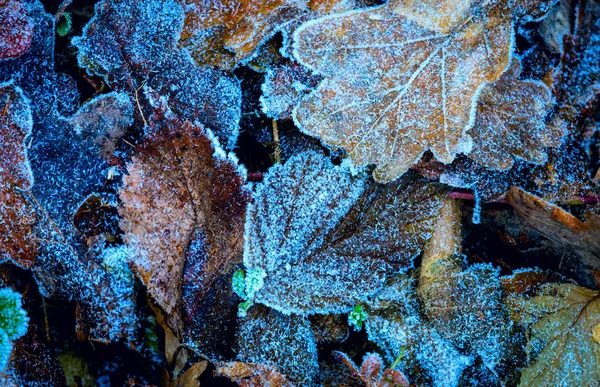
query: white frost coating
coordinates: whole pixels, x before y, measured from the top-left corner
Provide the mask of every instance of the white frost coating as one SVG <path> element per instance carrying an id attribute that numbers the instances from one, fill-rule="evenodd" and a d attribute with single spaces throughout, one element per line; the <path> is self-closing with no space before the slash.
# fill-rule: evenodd
<path id="1" fill-rule="evenodd" d="M 367 258 L 337 257 L 335 250 L 328 249 L 326 238 L 350 209 L 363 191 L 365 175 L 353 179 L 346 167 L 335 167 L 327 157 L 314 152 L 305 152 L 290 158 L 285 165 L 278 164 L 272 167 L 254 194 L 254 203 L 249 206 L 246 217 L 244 263 L 248 271 L 259 267 L 267 273 L 264 287 L 256 293 L 256 301 L 286 314 L 293 313 L 305 314 L 310 313 L 347 312 L 355 305 L 354 299 L 363 296 L 381 285 L 378 278 L 364 278 L 363 273 L 369 264 Z"/>

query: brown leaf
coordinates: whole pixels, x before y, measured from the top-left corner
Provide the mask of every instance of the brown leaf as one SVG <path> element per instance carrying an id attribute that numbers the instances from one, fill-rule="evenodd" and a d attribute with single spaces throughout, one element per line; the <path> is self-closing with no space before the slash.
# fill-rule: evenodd
<path id="1" fill-rule="evenodd" d="M 383 366 L 383 362 L 381 358 L 378 354 L 374 353 L 367 354 L 363 359 L 360 370 L 348 356 L 342 352 L 334 351 L 334 355 L 350 369 L 354 377 L 360 379 L 366 387 L 394 387 L 409 386 L 409 382 L 400 371 L 392 369 L 385 369 L 382 373 Z"/>
<path id="2" fill-rule="evenodd" d="M 24 53 L 30 48 L 32 41 L 34 24 L 32 20 L 28 15 L 28 11 L 23 1 L 19 0 L 0 0 L 0 60 L 18 57 Z"/>
<path id="3" fill-rule="evenodd" d="M 546 126 L 544 118 L 553 103 L 551 91 L 545 84 L 539 81 L 527 80 L 520 80 L 521 65 L 519 59 L 513 59 L 511 67 L 499 80 L 483 89 L 478 100 L 475 126 L 470 130 L 475 145 L 469 156 L 480 164 L 488 168 L 503 170 L 512 167 L 514 158 L 519 158 L 535 164 L 543 164 L 547 159 L 544 147 L 556 147 L 561 144 L 564 133 L 563 128 L 556 126 Z"/>
<path id="4" fill-rule="evenodd" d="M 37 221 L 36 214 L 32 211 L 27 194 L 33 183 L 33 176 L 28 161 L 24 142 L 26 137 L 31 134 L 32 124 L 31 110 L 28 101 L 19 87 L 6 83 L 0 85 L 0 217 L 0 260 L 10 260 L 23 267 L 31 267 L 34 263 L 37 250 L 37 243 L 33 235 L 33 229 Z"/>
<path id="5" fill-rule="evenodd" d="M 300 15 L 307 1 L 271 0 L 218 0 L 214 1 L 200 0 L 185 0 L 184 4 L 186 12 L 184 28 L 181 38 L 181 43 L 190 48 L 194 57 L 199 64 L 215 65 L 227 69 L 233 68 L 239 61 L 249 58 L 257 47 L 268 37 L 274 33 L 281 24 Z"/>
<path id="6" fill-rule="evenodd" d="M 202 374 L 207 368 L 208 362 L 204 360 L 194 364 L 178 377 L 172 381 L 167 372 L 163 375 L 163 386 L 168 387 L 200 387 L 200 383 L 199 379 Z"/>
<path id="7" fill-rule="evenodd" d="M 600 269 L 600 216 L 590 215 L 585 223 L 571 214 L 556 206 L 517 187 L 512 187 L 507 195 L 507 199 L 522 220 L 528 225 L 544 235 L 555 248 L 560 255 L 564 254 L 564 249 L 572 250 L 581 260 L 585 264 Z"/>
<path id="8" fill-rule="evenodd" d="M 240 258 L 242 250 L 243 222 L 248 195 L 243 187 L 245 176 L 234 158 L 225 154 L 211 134 L 201 126 L 179 121 L 168 111 L 163 113 L 157 112 L 151 123 L 153 132 L 137 149 L 138 153 L 127 166 L 128 174 L 124 179 L 119 195 L 123 203 L 119 211 L 122 217 L 121 226 L 125 233 L 124 239 L 134 252 L 131 262 L 134 271 L 159 305 L 169 315 L 171 328 L 180 333 L 181 326 L 181 286 L 186 259 L 200 259 L 195 271 L 197 286 L 194 293 L 187 295 L 200 302 L 204 298 L 217 276 L 231 268 L 232 262 Z"/>
<path id="9" fill-rule="evenodd" d="M 214 375 L 227 377 L 238 384 L 241 387 L 294 387 L 294 385 L 274 367 L 266 365 L 252 363 L 236 362 L 231 362 L 227 363 L 219 363 Z"/>
<path id="10" fill-rule="evenodd" d="M 469 153 L 473 144 L 467 131 L 472 125 L 478 92 L 483 85 L 497 80 L 509 65 L 513 37 L 513 10 L 506 1 L 493 2 L 457 1 L 407 1 L 394 0 L 381 7 L 325 17 L 302 25 L 295 33 L 294 55 L 298 61 L 326 78 L 313 93 L 304 98 L 294 111 L 294 118 L 303 132 L 319 138 L 328 145 L 344 148 L 355 165 L 375 164 L 374 179 L 386 182 L 398 178 L 429 149 L 439 161 L 450 163 L 458 153 Z"/>

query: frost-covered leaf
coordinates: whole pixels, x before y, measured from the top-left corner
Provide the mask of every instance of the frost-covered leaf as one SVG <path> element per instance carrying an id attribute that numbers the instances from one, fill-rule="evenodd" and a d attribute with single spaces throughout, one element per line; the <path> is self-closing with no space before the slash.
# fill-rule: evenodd
<path id="1" fill-rule="evenodd" d="M 10 260 L 23 267 L 31 267 L 34 263 L 37 250 L 37 243 L 32 234 L 36 221 L 36 214 L 31 208 L 25 192 L 29 190 L 33 183 L 33 175 L 30 169 L 24 142 L 26 137 L 31 134 L 33 124 L 29 102 L 19 87 L 6 83 L 0 85 L 0 250 L 0 261 Z"/>
<path id="2" fill-rule="evenodd" d="M 426 318 L 442 337 L 448 340 L 458 348 L 481 357 L 483 364 L 491 370 L 495 369 L 506 352 L 511 327 L 502 305 L 502 287 L 498 271 L 489 265 L 482 264 L 471 266 L 463 271 L 463 258 L 460 254 L 461 250 L 461 211 L 459 202 L 452 199 L 446 199 L 432 237 L 428 242 L 423 255 L 418 291 Z"/>
<path id="3" fill-rule="evenodd" d="M 237 340 L 238 351 L 238 358 L 242 361 L 248 363 L 257 363 L 262 365 L 271 366 L 278 370 L 297 386 L 314 386 L 318 380 L 317 376 L 319 371 L 317 359 L 317 344 L 308 319 L 297 315 L 285 315 L 258 304 L 250 309 L 247 316 L 243 318 L 239 328 Z"/>
<path id="4" fill-rule="evenodd" d="M 30 48 L 33 37 L 33 31 L 34 25 L 33 20 L 29 17 L 27 7 L 25 2 L 20 0 L 0 0 L 0 60 L 17 57 L 23 54 Z"/>
<path id="5" fill-rule="evenodd" d="M 409 383 L 400 371 L 392 369 L 384 369 L 382 357 L 375 353 L 369 353 L 364 356 L 360 369 L 356 365 L 345 353 L 339 352 L 334 352 L 335 357 L 339 359 L 343 363 L 351 370 L 353 376 L 360 379 L 367 387 L 394 387 L 409 386 Z"/>
<path id="6" fill-rule="evenodd" d="M 171 108 L 181 119 L 193 122 L 197 121 L 214 130 L 227 148 L 232 148 L 236 141 L 239 129 L 241 92 L 239 82 L 232 77 L 212 68 L 201 68 L 196 65 L 187 50 L 180 50 L 176 45 L 183 26 L 184 13 L 181 5 L 174 0 L 141 2 L 132 0 L 104 1 L 96 5 L 94 18 L 84 28 L 83 35 L 73 39 L 73 43 L 78 49 L 78 64 L 89 73 L 102 76 L 113 89 L 127 92 L 133 100 L 138 101 L 145 96 L 140 91 L 143 85 L 149 86 L 167 99 Z"/>
<path id="7" fill-rule="evenodd" d="M 326 78 L 313 93 L 304 98 L 294 111 L 294 117 L 301 129 L 308 134 L 319 137 L 328 145 L 343 147 L 356 165 L 377 164 L 374 176 L 378 181 L 390 181 L 401 175 L 429 149 L 439 161 L 450 163 L 458 153 L 469 153 L 473 142 L 466 132 L 472 125 L 478 91 L 485 83 L 496 81 L 508 66 L 513 44 L 513 8 L 506 2 L 468 2 L 444 1 L 441 5 L 428 1 L 411 1 L 409 5 L 397 0 L 380 7 L 329 16 L 306 23 L 295 32 L 294 56 L 303 64 Z"/>
<path id="8" fill-rule="evenodd" d="M 265 76 L 265 80 L 261 87 L 262 93 L 260 100 L 263 112 L 269 117 L 276 120 L 283 119 L 292 119 L 292 109 L 308 91 L 308 89 L 316 87 L 318 78 L 310 73 L 306 68 L 294 61 L 286 60 L 277 66 L 268 70 Z"/>
<path id="9" fill-rule="evenodd" d="M 227 377 L 241 387 L 294 387 L 294 384 L 292 383 L 274 367 L 266 365 L 240 362 L 219 363 L 214 375 Z"/>
<path id="10" fill-rule="evenodd" d="M 558 127 L 546 126 L 545 115 L 552 106 L 553 100 L 550 89 L 543 82 L 530 80 L 520 80 L 521 65 L 519 60 L 513 58 L 513 63 L 507 72 L 495 83 L 485 86 L 479 97 L 475 123 L 469 134 L 473 137 L 474 147 L 469 156 L 485 167 L 502 170 L 510 168 L 513 164 L 513 159 L 517 157 L 535 164 L 543 164 L 547 159 L 544 147 L 557 147 L 562 141 L 562 128 Z"/>
<path id="11" fill-rule="evenodd" d="M 512 187 L 506 198 L 514 208 L 520 218 L 530 227 L 536 230 L 547 238 L 551 245 L 553 245 L 559 254 L 564 254 L 565 249 L 572 250 L 581 260 L 585 264 L 600 269 L 600 216 L 590 215 L 585 223 L 559 207 L 545 201 L 517 187 Z"/>
<path id="12" fill-rule="evenodd" d="M 232 263 L 240 258 L 242 252 L 243 224 L 247 194 L 244 188 L 245 173 L 238 165 L 234 156 L 225 154 L 211 132 L 200 126 L 178 120 L 170 111 L 157 111 L 151 121 L 152 133 L 137 149 L 137 153 L 127 167 L 128 174 L 124 179 L 119 195 L 123 203 L 119 211 L 122 217 L 121 226 L 125 233 L 124 239 L 133 250 L 131 265 L 157 303 L 169 316 L 169 326 L 177 331 L 181 328 L 181 287 L 186 261 L 194 262 L 195 286 L 187 296 L 198 302 L 202 301 L 218 276 L 232 268 Z"/>
<path id="13" fill-rule="evenodd" d="M 472 363 L 473 359 L 460 353 L 449 341 L 445 339 L 425 320 L 420 317 L 416 295 L 416 290 L 410 278 L 400 278 L 388 283 L 385 291 L 375 297 L 368 309 L 369 317 L 366 322 L 366 329 L 370 341 L 374 342 L 383 350 L 385 355 L 384 359 L 392 364 L 399 356 L 403 355 L 396 368 L 406 375 L 410 381 L 420 386 L 440 386 L 457 387 L 463 371 Z"/>
<path id="14" fill-rule="evenodd" d="M 218 0 L 214 1 L 202 0 L 184 0 L 185 15 L 185 26 L 181 37 L 182 45 L 190 47 L 194 57 L 199 64 L 206 64 L 221 67 L 225 69 L 233 68 L 238 62 L 250 57 L 258 46 L 271 35 L 283 24 L 299 16 L 306 7 L 307 0 Z"/>
<path id="15" fill-rule="evenodd" d="M 263 287 L 256 292 L 256 301 L 285 313 L 311 314 L 316 313 L 348 312 L 361 300 L 380 289 L 389 271 L 406 270 L 431 234 L 434 219 L 441 204 L 444 189 L 410 177 L 388 186 L 373 185 L 363 193 L 365 184 L 364 174 L 351 175 L 349 165 L 335 166 L 325 157 L 313 152 L 306 152 L 289 159 L 285 165 L 274 165 L 255 192 L 254 202 L 249 208 L 246 225 L 244 264 L 248 270 L 258 267 L 266 272 Z"/>
<path id="16" fill-rule="evenodd" d="M 576 385 L 581 386 L 597 386 L 600 379 L 600 345 L 593 339 L 594 329 L 600 322 L 600 297 L 598 292 L 575 285 L 564 283 L 551 283 L 538 286 L 533 296 L 522 296 L 514 295 L 510 301 L 516 321 L 526 327 L 528 342 L 526 348 L 530 365 L 523 370 L 519 386 L 535 387 L 540 386 L 564 387 Z"/>

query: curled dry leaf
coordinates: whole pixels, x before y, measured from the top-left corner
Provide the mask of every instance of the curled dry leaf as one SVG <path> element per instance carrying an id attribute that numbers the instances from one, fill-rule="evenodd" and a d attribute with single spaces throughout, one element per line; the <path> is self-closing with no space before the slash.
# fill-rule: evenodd
<path id="1" fill-rule="evenodd" d="M 559 207 L 552 204 L 517 187 L 512 187 L 507 195 L 507 199 L 518 215 L 527 225 L 536 230 L 547 238 L 551 246 L 555 248 L 560 255 L 564 254 L 564 249 L 572 250 L 581 260 L 585 264 L 600 269 L 600 216 L 590 215 L 585 223 Z"/>
<path id="2" fill-rule="evenodd" d="M 319 367 L 317 359 L 317 345 L 309 321 L 304 317 L 296 315 L 285 315 L 261 305 L 256 305 L 249 310 L 247 316 L 241 321 L 237 339 L 238 356 L 241 361 L 248 363 L 255 363 L 273 367 L 283 374 L 289 380 L 297 386 L 312 387 L 318 382 Z"/>
<path id="3" fill-rule="evenodd" d="M 353 176 L 347 163 L 336 168 L 326 157 L 314 152 L 305 152 L 289 159 L 286 164 L 273 166 L 254 195 L 254 202 L 249 208 L 246 225 L 244 264 L 248 270 L 257 268 L 265 272 L 264 286 L 256 292 L 256 301 L 285 313 L 305 314 L 347 312 L 358 302 L 379 290 L 384 284 L 388 271 L 406 270 L 431 235 L 434 219 L 440 207 L 444 191 L 441 187 L 429 184 L 412 176 L 388 186 L 373 185 L 364 192 L 365 180 L 363 173 Z"/>
<path id="4" fill-rule="evenodd" d="M 483 89 L 478 100 L 476 117 L 474 126 L 470 132 L 474 142 L 473 150 L 468 156 L 487 168 L 503 170 L 512 167 L 514 158 L 519 158 L 535 164 L 543 164 L 547 159 L 544 147 L 556 147 L 561 144 L 564 133 L 562 128 L 558 126 L 546 126 L 544 118 L 553 103 L 551 91 L 545 84 L 539 81 L 527 80 L 520 80 L 521 65 L 519 59 L 514 59 L 511 67 L 502 76 L 499 80 Z"/>
<path id="5" fill-rule="evenodd" d="M 32 235 L 36 220 L 36 214 L 31 208 L 26 192 L 30 190 L 33 183 L 33 175 L 28 162 L 24 140 L 31 132 L 33 123 L 29 103 L 20 88 L 14 85 L 5 83 L 0 85 L 0 147 L 2 151 L 0 162 L 0 261 L 10 260 L 22 267 L 31 267 L 34 263 L 37 250 L 37 242 Z"/>
<path id="6" fill-rule="evenodd" d="M 294 384 L 292 383 L 273 366 L 252 363 L 236 362 L 218 364 L 214 375 L 227 377 L 231 380 L 235 382 L 241 387 L 294 387 Z"/>
<path id="7" fill-rule="evenodd" d="M 334 15 L 306 23 L 295 31 L 294 56 L 303 64 L 326 78 L 313 93 L 304 98 L 294 111 L 295 120 L 302 130 L 330 145 L 343 147 L 356 165 L 375 164 L 374 179 L 386 182 L 397 178 L 419 159 L 426 150 L 431 150 L 437 159 L 447 164 L 459 153 L 471 151 L 472 141 L 466 132 L 472 125 L 477 94 L 483 85 L 497 80 L 508 66 L 513 44 L 513 11 L 507 2 L 467 2 L 447 0 L 442 2 L 412 1 L 408 5 L 396 0 L 380 7 Z"/>
<path id="8" fill-rule="evenodd" d="M 29 17 L 27 7 L 25 2 L 20 0 L 0 0 L 0 60 L 18 57 L 27 51 L 30 47 L 32 42 L 34 25 L 33 20 Z"/>
<path id="9" fill-rule="evenodd" d="M 227 155 L 220 147 L 211 132 L 198 125 L 180 121 L 174 117 L 170 111 L 156 113 L 151 123 L 153 132 L 137 149 L 137 154 L 127 166 L 128 174 L 124 179 L 119 195 L 123 203 L 119 211 L 122 217 L 121 225 L 126 243 L 133 249 L 131 265 L 157 303 L 169 316 L 169 326 L 177 332 L 181 330 L 181 289 L 184 270 L 187 260 L 197 260 L 195 268 L 197 284 L 194 293 L 187 295 L 200 303 L 217 277 L 231 268 L 231 264 L 242 257 L 243 222 L 248 196 L 244 188 L 245 174 L 233 155 Z"/>
<path id="10" fill-rule="evenodd" d="M 594 339 L 594 330 L 600 320 L 600 296 L 598 292 L 569 283 L 550 283 L 538 286 L 533 296 L 512 295 L 507 302 L 512 308 L 513 319 L 527 328 L 527 351 L 530 365 L 523 370 L 519 386 L 524 387 L 552 386 L 563 387 L 575 385 L 589 387 L 597 386 L 600 376 L 600 345 Z"/>

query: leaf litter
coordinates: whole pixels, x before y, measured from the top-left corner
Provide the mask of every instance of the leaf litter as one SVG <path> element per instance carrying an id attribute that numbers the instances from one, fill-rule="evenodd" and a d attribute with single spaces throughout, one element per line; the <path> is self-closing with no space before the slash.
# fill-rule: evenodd
<path id="1" fill-rule="evenodd" d="M 0 378 L 7 385 L 68 385 L 80 380 L 88 384 L 193 386 L 230 381 L 242 386 L 594 386 L 598 384 L 600 328 L 598 242 L 600 146 L 598 60 L 600 6 L 597 1 L 445 0 L 290 0 L 233 2 L 228 0 L 97 0 L 87 5 L 65 2 L 58 9 L 45 0 L 0 2 L 0 285 L 21 294 L 28 332 L 4 348 L 7 369 Z M 11 318 L 14 308 L 0 304 L 0 319 Z"/>

